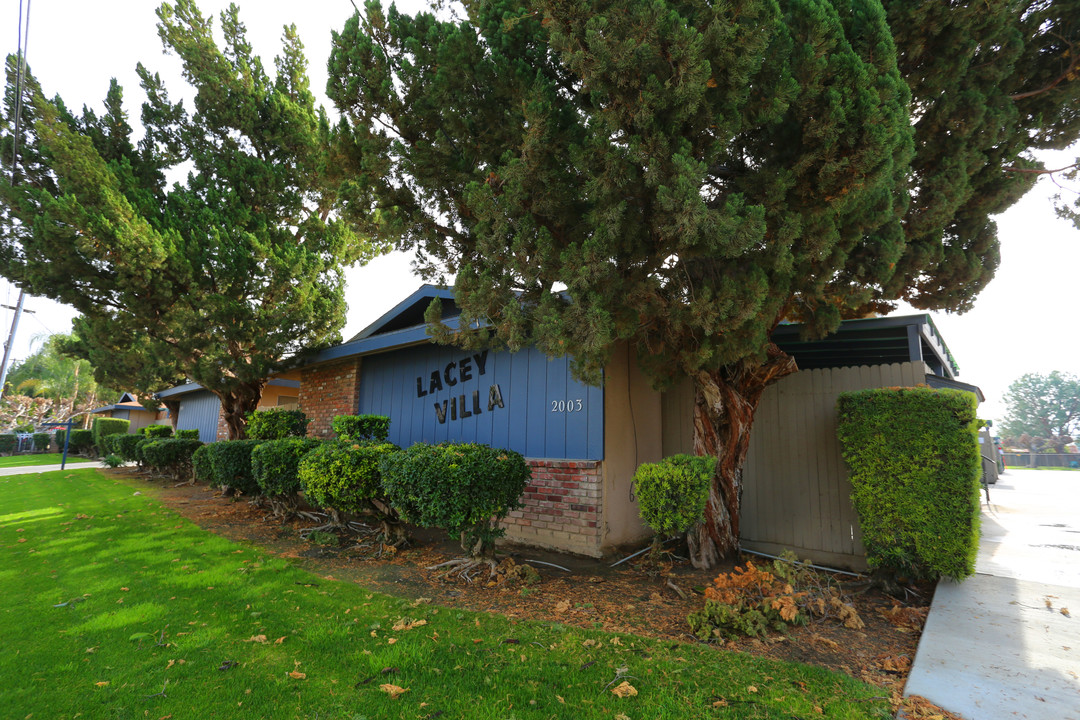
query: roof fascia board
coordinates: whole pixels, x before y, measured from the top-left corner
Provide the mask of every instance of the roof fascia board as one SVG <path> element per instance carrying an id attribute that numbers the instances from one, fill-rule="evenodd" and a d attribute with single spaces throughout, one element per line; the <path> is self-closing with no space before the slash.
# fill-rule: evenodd
<path id="1" fill-rule="evenodd" d="M 307 367 L 352 357 L 358 357 L 420 344 L 434 342 L 427 333 L 427 325 L 423 324 L 350 342 L 324 349 L 312 357 Z M 454 330 L 458 329 L 461 318 L 455 317 L 444 321 L 446 326 Z"/>
<path id="2" fill-rule="evenodd" d="M 425 297 L 454 300 L 452 290 L 425 283 L 419 288 L 392 308 L 366 327 L 344 344 L 345 345 L 371 337 L 383 327 L 393 321 L 397 316 L 413 306 L 417 302 Z"/>

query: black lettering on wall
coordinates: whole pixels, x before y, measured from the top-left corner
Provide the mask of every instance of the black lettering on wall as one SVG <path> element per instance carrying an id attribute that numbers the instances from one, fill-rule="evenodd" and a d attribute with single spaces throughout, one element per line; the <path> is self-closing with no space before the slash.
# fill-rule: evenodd
<path id="1" fill-rule="evenodd" d="M 457 384 L 458 380 L 451 374 L 452 369 L 456 367 L 457 363 L 452 361 L 445 366 L 443 373 L 443 377 L 448 387 L 452 387 Z"/>
<path id="2" fill-rule="evenodd" d="M 443 389 L 443 386 L 439 371 L 436 370 L 431 372 L 429 389 L 429 393 L 432 394 Z"/>
<path id="3" fill-rule="evenodd" d="M 446 418 L 447 405 L 447 401 L 445 400 L 441 403 L 435 403 L 434 406 L 437 418 L 440 424 L 445 424 Z"/>
<path id="4" fill-rule="evenodd" d="M 486 363 L 489 351 L 485 349 L 481 353 L 472 355 L 474 360 L 475 360 L 479 375 L 484 375 L 486 372 Z"/>
<path id="5" fill-rule="evenodd" d="M 504 404 L 499 384 L 494 384 L 489 387 L 488 412 L 492 411 L 496 407 L 503 408 Z"/>
<path id="6" fill-rule="evenodd" d="M 461 394 L 458 399 L 458 404 L 460 409 L 460 413 L 461 419 L 472 417 L 473 413 L 469 411 L 466 407 L 466 398 L 464 394 Z"/>
<path id="7" fill-rule="evenodd" d="M 471 359 L 467 357 L 460 361 L 459 366 L 459 374 L 461 382 L 465 382 L 472 379 L 471 369 Z"/>
<path id="8" fill-rule="evenodd" d="M 478 390 L 474 390 L 471 394 L 472 406 L 472 414 L 477 415 L 481 414 L 481 409 Z"/>
<path id="9" fill-rule="evenodd" d="M 421 376 L 416 378 L 417 397 L 421 398 L 427 395 L 429 393 L 423 389 L 422 384 L 422 380 Z"/>

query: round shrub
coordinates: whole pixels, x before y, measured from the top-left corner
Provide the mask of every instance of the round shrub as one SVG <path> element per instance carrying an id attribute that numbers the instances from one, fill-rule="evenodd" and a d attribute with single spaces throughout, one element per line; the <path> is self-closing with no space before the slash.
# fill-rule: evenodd
<path id="1" fill-rule="evenodd" d="M 382 497 L 380 460 L 399 452 L 399 447 L 389 443 L 356 443 L 338 440 L 322 443 L 303 457 L 298 468 L 300 481 L 309 502 L 317 506 L 347 513 L 361 513 L 371 508 L 371 500 Z"/>
<path id="2" fill-rule="evenodd" d="M 104 464 L 111 468 L 116 468 L 120 466 L 124 463 L 123 459 L 119 456 L 115 454 L 107 454 L 103 459 Z"/>
<path id="3" fill-rule="evenodd" d="M 711 456 L 672 455 L 656 463 L 646 463 L 639 466 L 633 480 L 641 518 L 658 536 L 674 536 L 685 532 L 702 520 L 716 464 L 716 458 Z"/>
<path id="4" fill-rule="evenodd" d="M 194 477 L 198 481 L 209 483 L 213 483 L 213 469 L 211 461 L 211 448 L 214 444 L 205 444 L 195 450 L 192 457 L 192 465 Z"/>
<path id="5" fill-rule="evenodd" d="M 246 418 L 247 424 L 246 434 L 249 439 L 274 440 L 290 437 L 305 437 L 309 420 L 302 411 L 293 410 L 269 409 L 267 410 L 257 410 L 247 414 Z"/>
<path id="6" fill-rule="evenodd" d="M 339 439 L 356 442 L 364 440 L 372 440 L 382 442 L 387 440 L 391 419 L 386 416 L 366 414 L 368 415 L 345 415 L 335 416 L 332 421 L 332 428 Z"/>
<path id="7" fill-rule="evenodd" d="M 259 495 L 259 488 L 254 479 L 251 466 L 251 452 L 263 441 L 247 439 L 216 442 L 207 446 L 212 470 L 212 485 L 229 488 L 246 495 Z"/>
<path id="8" fill-rule="evenodd" d="M 38 452 L 44 452 L 48 451 L 51 445 L 51 441 L 52 439 L 49 433 L 45 432 L 38 433 L 33 433 L 32 437 L 34 450 Z"/>
<path id="9" fill-rule="evenodd" d="M 298 493 L 301 489 L 298 470 L 301 459 L 321 443 L 317 439 L 288 437 L 263 442 L 252 451 L 251 456 L 252 472 L 256 483 L 264 495 L 271 497 Z"/>
<path id="10" fill-rule="evenodd" d="M 93 445 L 93 438 L 92 431 L 88 429 L 72 429 L 68 442 L 69 452 L 80 453 L 87 452 Z"/>
<path id="11" fill-rule="evenodd" d="M 127 434 L 130 426 L 130 420 L 119 418 L 110 418 L 100 417 L 94 419 L 91 428 L 95 447 L 98 448 L 99 452 L 103 452 L 103 438 L 116 434 Z"/>
<path id="12" fill-rule="evenodd" d="M 505 532 L 498 524 L 511 510 L 521 506 L 521 497 L 531 476 L 531 469 L 519 453 L 478 444 L 444 444 L 435 446 L 417 443 L 406 450 L 386 456 L 382 462 L 383 488 L 391 504 L 405 520 L 422 526 L 443 528 L 453 537 L 461 536 L 463 548 L 475 557 L 493 555 L 494 541 Z"/>

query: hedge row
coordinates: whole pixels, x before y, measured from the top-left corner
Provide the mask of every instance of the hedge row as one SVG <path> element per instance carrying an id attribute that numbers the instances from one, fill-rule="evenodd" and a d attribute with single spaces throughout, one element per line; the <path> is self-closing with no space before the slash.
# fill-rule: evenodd
<path id="1" fill-rule="evenodd" d="M 945 576 L 959 580 L 973 574 L 978 545 L 980 460 L 977 439 L 976 399 L 973 393 L 925 388 L 891 388 L 844 393 L 838 399 L 839 420 L 838 429 L 843 455 L 851 470 L 852 500 L 859 518 L 870 567 L 885 573 L 920 579 L 935 579 Z"/>

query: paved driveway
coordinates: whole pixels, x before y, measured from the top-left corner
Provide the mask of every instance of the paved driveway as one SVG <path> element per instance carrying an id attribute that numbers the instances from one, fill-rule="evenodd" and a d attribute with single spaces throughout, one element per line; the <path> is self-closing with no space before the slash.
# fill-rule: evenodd
<path id="1" fill-rule="evenodd" d="M 1080 720 L 1080 472 L 1008 470 L 991 489 L 991 506 L 983 505 L 982 534 L 975 575 L 959 584 L 944 580 L 938 586 L 905 693 L 919 695 L 970 720 Z"/>

